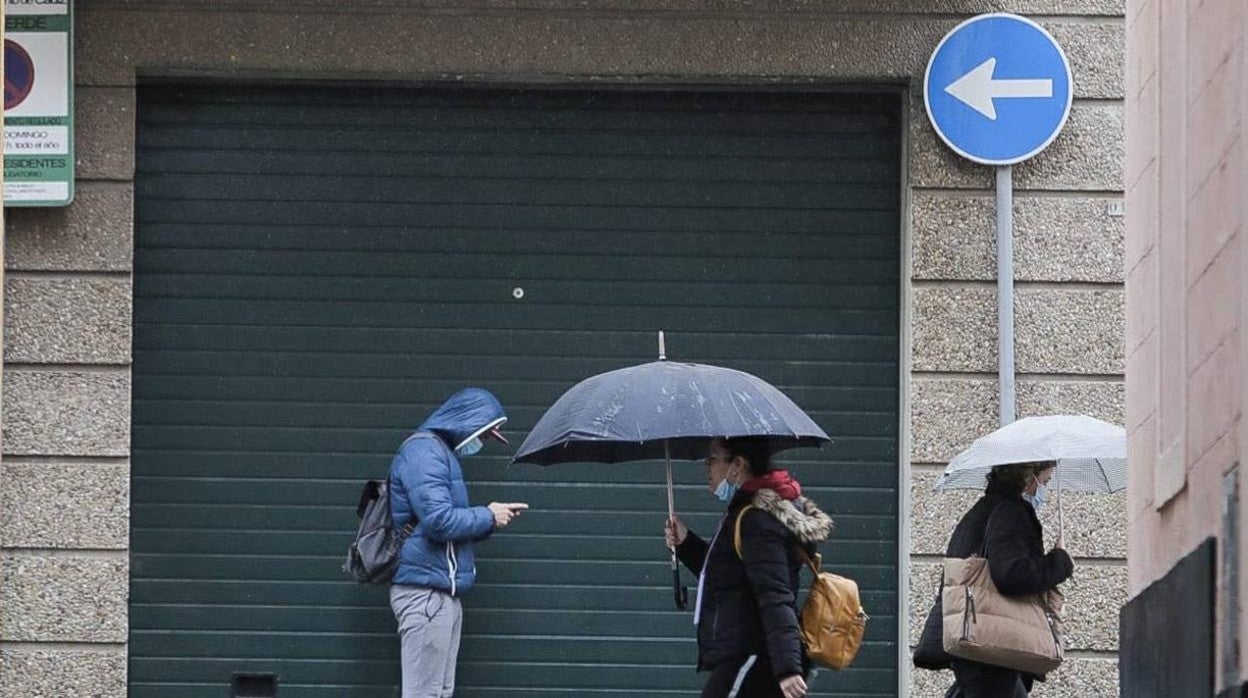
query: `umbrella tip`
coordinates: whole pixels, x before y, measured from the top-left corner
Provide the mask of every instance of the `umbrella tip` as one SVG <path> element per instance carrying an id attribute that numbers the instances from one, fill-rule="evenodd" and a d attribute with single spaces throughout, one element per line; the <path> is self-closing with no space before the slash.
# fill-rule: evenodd
<path id="1" fill-rule="evenodd" d="M 665 336 L 664 331 L 659 330 L 658 334 L 658 338 L 659 352 L 658 360 L 662 361 L 666 361 L 665 340 Z"/>

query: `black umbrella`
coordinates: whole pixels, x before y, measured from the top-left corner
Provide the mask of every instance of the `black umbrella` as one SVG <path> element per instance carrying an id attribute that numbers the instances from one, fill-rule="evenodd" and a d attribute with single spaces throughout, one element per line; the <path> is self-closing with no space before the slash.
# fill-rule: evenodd
<path id="1" fill-rule="evenodd" d="M 784 394 L 766 381 L 747 373 L 723 367 L 666 361 L 662 332 L 659 361 L 604 373 L 585 379 L 564 393 L 536 424 L 518 450 L 512 462 L 545 465 L 572 462 L 613 463 L 664 458 L 666 465 L 669 516 L 675 516 L 671 457 L 693 461 L 705 455 L 712 439 L 719 437 L 766 437 L 773 452 L 800 447 L 817 447 L 830 440 L 826 433 Z M 672 565 L 677 608 L 685 608 L 686 592 L 680 585 L 677 561 L 673 550 Z"/>

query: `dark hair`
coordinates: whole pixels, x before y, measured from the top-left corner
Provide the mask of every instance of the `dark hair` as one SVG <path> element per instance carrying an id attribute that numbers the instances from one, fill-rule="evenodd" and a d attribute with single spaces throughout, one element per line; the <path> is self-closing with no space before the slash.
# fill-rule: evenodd
<path id="1" fill-rule="evenodd" d="M 1022 492 L 1027 485 L 1027 479 L 1031 476 L 1038 476 L 1045 471 L 1056 466 L 1055 461 L 1036 461 L 1034 462 L 1015 463 L 993 466 L 987 477 L 987 489 L 1004 491 L 1016 494 Z"/>
<path id="2" fill-rule="evenodd" d="M 729 453 L 731 457 L 741 457 L 746 460 L 748 470 L 752 476 L 761 476 L 773 469 L 771 462 L 771 451 L 768 437 L 734 437 L 719 439 L 723 446 Z"/>

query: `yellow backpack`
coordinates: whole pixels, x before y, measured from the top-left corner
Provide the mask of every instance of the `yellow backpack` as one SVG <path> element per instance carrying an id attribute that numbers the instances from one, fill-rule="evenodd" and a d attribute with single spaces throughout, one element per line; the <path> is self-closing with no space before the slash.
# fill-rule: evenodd
<path id="1" fill-rule="evenodd" d="M 861 645 L 868 617 L 860 602 L 858 586 L 853 580 L 821 570 L 821 556 L 817 552 L 813 560 L 799 544 L 798 550 L 814 575 L 809 592 L 800 614 L 802 639 L 808 656 L 814 662 L 838 670 L 848 667 L 854 659 Z M 734 547 L 738 557 L 742 559 L 741 523 L 743 516 L 754 505 L 747 505 L 737 515 L 734 532 Z"/>

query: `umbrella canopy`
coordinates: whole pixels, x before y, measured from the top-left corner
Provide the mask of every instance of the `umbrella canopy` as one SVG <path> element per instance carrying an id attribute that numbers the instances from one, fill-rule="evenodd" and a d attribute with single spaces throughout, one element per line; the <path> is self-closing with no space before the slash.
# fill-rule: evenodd
<path id="1" fill-rule="evenodd" d="M 759 377 L 729 368 L 662 360 L 592 376 L 571 388 L 541 417 L 517 452 L 512 462 L 544 465 L 572 462 L 614 463 L 670 457 L 691 460 L 703 458 L 713 437 L 768 436 L 773 452 L 798 447 L 816 447 L 830 440 L 824 431 L 785 395 Z"/>
<path id="2" fill-rule="evenodd" d="M 660 332 L 660 361 L 595 375 L 573 386 L 542 416 L 521 445 L 512 462 L 545 465 L 574 462 L 620 463 L 626 461 L 660 459 L 666 460 L 668 517 L 675 515 L 671 458 L 690 460 L 703 458 L 713 437 L 767 437 L 773 452 L 804 446 L 816 447 L 831 439 L 782 392 L 756 376 L 729 368 L 664 361 L 663 337 Z M 685 609 L 687 602 L 687 590 L 681 585 L 676 554 L 672 550 L 671 561 L 675 607 Z"/>
<path id="3" fill-rule="evenodd" d="M 934 489 L 983 489 L 987 483 L 987 474 L 995 465 L 1040 461 L 1055 461 L 1058 466 L 1054 482 L 1057 489 L 1070 491 L 1110 493 L 1126 489 L 1126 434 L 1124 428 L 1087 416 L 1059 415 L 1023 418 L 1007 425 L 976 441 L 951 461 L 936 484 Z"/>

